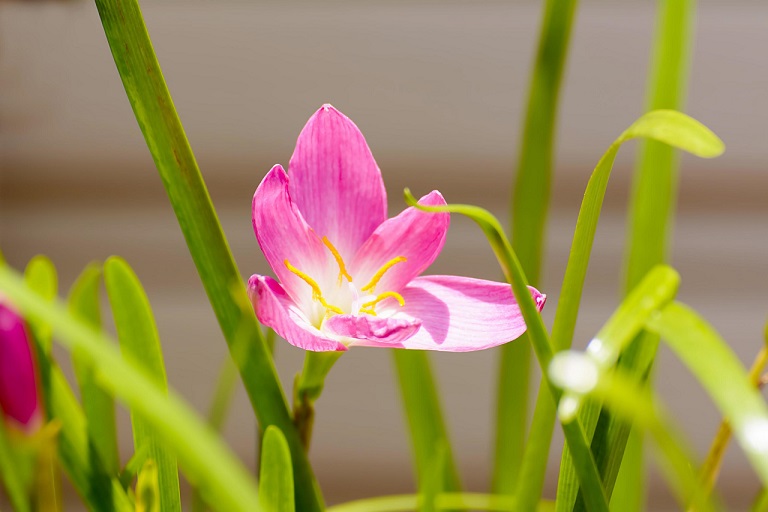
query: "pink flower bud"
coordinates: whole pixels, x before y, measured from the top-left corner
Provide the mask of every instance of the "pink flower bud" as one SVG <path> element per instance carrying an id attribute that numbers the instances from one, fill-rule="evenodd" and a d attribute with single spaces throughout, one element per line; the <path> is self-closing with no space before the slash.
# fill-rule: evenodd
<path id="1" fill-rule="evenodd" d="M 0 302 L 0 407 L 5 417 L 19 424 L 26 429 L 34 428 L 40 419 L 39 404 L 39 398 L 35 364 L 32 350 L 31 341 L 23 320 L 7 303 Z"/>

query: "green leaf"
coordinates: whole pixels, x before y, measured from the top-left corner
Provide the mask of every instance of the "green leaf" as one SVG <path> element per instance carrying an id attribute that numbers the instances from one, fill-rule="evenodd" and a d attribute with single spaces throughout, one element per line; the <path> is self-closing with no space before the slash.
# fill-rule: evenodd
<path id="1" fill-rule="evenodd" d="M 139 280 L 128 264 L 118 257 L 110 257 L 104 264 L 104 280 L 111 305 L 121 350 L 124 357 L 145 370 L 145 374 L 164 392 L 168 389 L 166 374 L 159 337 L 150 305 Z M 146 451 L 147 458 L 153 462 L 159 479 L 160 507 L 163 511 L 181 511 L 178 471 L 176 460 L 166 449 L 161 439 L 158 438 L 151 424 L 136 411 L 132 411 L 131 417 L 135 451 Z"/>
<path id="2" fill-rule="evenodd" d="M 16 445 L 10 437 L 4 421 L 0 421 L 0 477 L 13 509 L 17 512 L 27 512 L 31 511 L 29 494 L 31 475 L 31 471 L 23 471 L 18 468 L 28 466 L 32 461 L 23 459 L 31 458 L 29 454 L 17 450 Z"/>
<path id="3" fill-rule="evenodd" d="M 81 399 L 86 419 L 89 439 L 99 458 L 105 471 L 113 475 L 117 473 L 120 467 L 113 398 L 96 384 L 93 368 L 83 362 L 75 351 L 73 358 L 75 373 L 80 389 Z M 99 289 L 101 277 L 101 266 L 95 263 L 87 266 L 73 285 L 68 298 L 70 312 L 97 330 L 101 330 L 101 316 L 99 302 Z"/>
<path id="4" fill-rule="evenodd" d="M 166 446 L 175 453 L 190 481 L 200 486 L 208 502 L 223 511 L 257 511 L 258 494 L 255 483 L 241 463 L 186 404 L 173 392 L 165 393 L 152 378 L 147 377 L 143 367 L 121 356 L 113 346 L 115 342 L 72 316 L 59 304 L 46 301 L 24 285 L 21 279 L 8 267 L 0 266 L 0 288 L 23 313 L 37 315 L 46 319 L 57 333 L 56 341 L 69 350 L 81 352 L 98 371 L 97 378 L 104 388 L 151 423 L 157 435 L 161 436 Z M 85 437 L 85 429 L 83 424 L 81 437 Z M 117 482 L 117 489 L 123 491 Z M 128 510 L 134 510 L 129 504 Z"/>
<path id="5" fill-rule="evenodd" d="M 696 465 L 692 456 L 693 451 L 687 445 L 678 428 L 671 421 L 656 397 L 652 395 L 648 387 L 642 387 L 632 380 L 631 376 L 621 371 L 609 372 L 600 371 L 596 362 L 589 356 L 585 362 L 583 353 L 575 353 L 585 363 L 591 363 L 596 371 L 600 373 L 593 387 L 588 393 L 589 397 L 597 400 L 625 421 L 651 434 L 656 442 L 660 452 L 662 473 L 676 496 L 682 511 L 691 505 L 702 512 L 714 510 L 714 505 L 699 484 L 699 479 L 693 469 Z M 572 362 L 571 366 L 575 373 L 588 373 L 578 368 Z M 563 353 L 558 357 L 567 358 L 574 357 L 574 353 Z"/>
<path id="6" fill-rule="evenodd" d="M 732 426 L 734 435 L 759 477 L 764 487 L 768 485 L 768 445 L 765 434 L 768 429 L 768 408 L 760 393 L 751 383 L 748 375 L 738 358 L 714 329 L 693 310 L 681 303 L 672 303 L 648 321 L 648 327 L 660 336 L 694 375 Z"/>
<path id="7" fill-rule="evenodd" d="M 274 424 L 283 432 L 290 447 L 295 475 L 297 508 L 309 512 L 322 510 L 323 500 L 291 417 L 288 404 L 247 295 L 244 283 L 238 270 L 165 82 L 142 17 L 137 0 L 96 0 L 96 4 L 116 66 L 134 113 L 151 153 L 208 296 L 232 355 L 238 366 L 245 388 L 262 429 Z M 237 336 L 247 337 L 246 349 L 235 358 L 234 347 Z"/>
<path id="8" fill-rule="evenodd" d="M 498 512 L 515 512 L 520 510 L 515 507 L 513 498 L 507 495 L 472 493 L 444 493 L 437 496 L 435 501 L 437 510 L 455 509 L 460 510 L 478 510 Z M 408 495 L 398 495 L 384 496 L 362 499 L 333 506 L 328 508 L 328 512 L 411 512 L 419 506 L 421 499 L 420 495 L 410 494 Z M 540 501 L 535 509 L 538 512 L 550 512 L 554 510 L 553 503 L 549 501 Z"/>
<path id="9" fill-rule="evenodd" d="M 259 487 L 260 504 L 263 510 L 270 512 L 295 512 L 293 474 L 289 447 L 285 438 L 278 428 L 270 425 L 265 432 L 262 443 L 261 467 Z"/>
<path id="10" fill-rule="evenodd" d="M 544 5 L 537 52 L 531 79 L 511 207 L 512 244 L 531 285 L 539 286 L 549 200 L 554 148 L 554 138 L 560 90 L 577 0 L 547 0 Z M 514 343 L 507 344 L 499 349 L 501 353 L 498 379 L 495 454 L 493 478 L 493 491 L 511 495 L 516 488 L 524 447 L 529 396 L 531 348 L 527 333 Z M 544 408 L 551 406 L 551 402 L 538 403 L 531 430 L 542 428 L 552 429 L 552 424 L 540 425 Z"/>
<path id="11" fill-rule="evenodd" d="M 106 473 L 94 446 L 89 441 L 87 424 L 83 411 L 65 377 L 50 355 L 52 332 L 50 320 L 46 315 L 32 311 L 25 311 L 21 302 L 14 300 L 10 292 L 6 292 L 18 307 L 24 311 L 24 315 L 30 325 L 37 348 L 37 359 L 43 398 L 48 419 L 57 421 L 60 425 L 58 443 L 60 464 L 76 489 L 92 509 L 124 512 L 133 511 L 133 505 L 118 481 Z M 55 267 L 49 259 L 39 256 L 31 260 L 25 271 L 26 291 L 38 302 L 46 306 L 54 300 L 57 290 L 57 280 Z M 2 265 L 2 270 L 9 274 L 11 270 Z M 1 284 L 0 289 L 6 290 Z"/>
<path id="12" fill-rule="evenodd" d="M 630 195 L 630 204 L 628 213 L 627 246 L 625 254 L 625 292 L 631 289 L 653 265 L 666 262 L 676 198 L 679 162 L 679 154 L 670 146 L 662 142 L 650 140 L 641 143 Z M 685 101 L 695 18 L 695 0 L 657 0 L 657 24 L 648 90 L 648 109 L 682 109 Z M 617 500 L 627 512 L 642 511 L 644 498 L 642 490 L 645 486 L 642 439 L 639 435 L 632 435 L 617 482 Z M 647 333 L 638 338 L 633 349 L 638 355 L 629 354 L 628 362 L 638 361 L 633 368 L 646 368 L 655 357 L 658 339 Z M 608 430 L 607 438 L 617 438 L 611 450 L 620 458 L 627 439 L 628 428 L 607 417 L 603 420 Z"/>
<path id="13" fill-rule="evenodd" d="M 423 211 L 460 213 L 474 220 L 485 234 L 512 289 L 521 311 L 540 367 L 545 376 L 553 357 L 553 349 L 545 326 L 527 286 L 527 279 L 513 250 L 498 220 L 487 211 L 477 206 L 462 205 L 425 206 L 419 204 L 407 188 L 404 193 L 406 202 L 411 206 Z M 578 420 L 561 424 L 568 445 L 574 455 L 575 468 L 589 505 L 594 511 L 608 510 L 608 506 L 596 466 L 581 424 Z M 554 404 L 559 403 L 562 393 L 549 379 L 545 379 Z M 535 507 L 538 501 L 534 501 L 528 509 Z M 524 501 L 529 504 L 530 492 Z M 542 393 L 541 397 L 545 400 L 549 398 Z M 521 499 L 518 494 L 515 499 Z"/>
<path id="14" fill-rule="evenodd" d="M 56 269 L 53 263 L 48 257 L 41 255 L 37 255 L 30 260 L 25 269 L 24 277 L 29 286 L 41 296 L 48 300 L 53 300 L 56 296 L 58 288 L 58 279 Z M 45 355 L 50 354 L 52 339 L 52 334 L 50 328 L 47 323 L 36 317 L 28 315 L 25 319 L 33 333 L 35 338 L 39 344 L 39 347 Z"/>
<path id="15" fill-rule="evenodd" d="M 618 137 L 601 158 L 590 177 L 579 214 L 554 322 L 552 336 L 555 351 L 564 350 L 571 345 L 589 261 L 599 218 L 608 182 L 615 158 L 621 145 L 628 140 L 643 137 L 657 140 L 695 151 L 701 157 L 715 156 L 722 148 L 719 139 L 699 122 L 679 112 L 671 111 L 652 111 L 642 116 Z M 543 445 L 551 443 L 551 429 L 539 428 L 532 431 L 532 436 L 547 438 L 529 440 L 529 442 Z M 526 456 L 522 465 L 533 464 L 539 468 L 532 474 L 541 475 L 546 469 L 546 460 Z M 519 488 L 525 497 L 535 493 L 522 480 Z M 550 424 L 555 418 L 546 418 L 541 424 Z M 539 400 L 548 400 L 547 396 L 540 396 Z M 612 484 L 606 489 L 612 489 Z M 533 495 L 527 501 L 533 500 Z"/>
<path id="16" fill-rule="evenodd" d="M 394 358 L 404 407 L 409 428 L 419 490 L 423 493 L 432 494 L 445 491 L 454 491 L 460 488 L 459 478 L 450 447 L 449 435 L 444 420 L 439 396 L 428 355 L 423 351 L 412 351 L 396 348 L 392 353 Z M 442 478 L 436 477 L 441 474 Z"/>

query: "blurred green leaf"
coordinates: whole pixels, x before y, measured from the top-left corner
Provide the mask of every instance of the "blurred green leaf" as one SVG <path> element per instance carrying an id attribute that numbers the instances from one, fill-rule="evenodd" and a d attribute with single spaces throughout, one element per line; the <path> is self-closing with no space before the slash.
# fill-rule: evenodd
<path id="1" fill-rule="evenodd" d="M 13 508 L 17 512 L 28 512 L 31 510 L 30 503 L 30 480 L 31 472 L 19 470 L 22 466 L 29 465 L 29 461 L 20 461 L 19 458 L 25 455 L 17 450 L 14 441 L 9 438 L 9 433 L 6 428 L 5 421 L 0 421 L 0 477 L 10 502 Z"/>
<path id="2" fill-rule="evenodd" d="M 429 356 L 423 351 L 412 351 L 397 349 L 392 351 L 400 385 L 401 395 L 407 418 L 414 457 L 417 479 L 420 492 L 434 492 L 439 482 L 440 491 L 454 491 L 460 489 L 460 481 L 451 450 L 449 436 L 443 416 L 440 397 L 431 367 Z M 442 473 L 443 477 L 438 482 L 435 478 L 436 472 Z M 442 461 L 438 458 L 439 450 L 443 450 Z"/>
<path id="3" fill-rule="evenodd" d="M 114 401 L 112 397 L 97 385 L 93 368 L 84 362 L 75 351 L 73 358 L 75 373 L 80 389 L 80 393 L 87 424 L 90 443 L 95 449 L 106 472 L 115 475 L 120 468 L 115 418 Z M 97 330 L 101 330 L 101 317 L 99 301 L 99 288 L 101 280 L 101 265 L 93 263 L 85 268 L 71 288 L 68 299 L 70 312 Z"/>
<path id="4" fill-rule="evenodd" d="M 145 374 L 165 393 L 168 388 L 165 367 L 159 337 L 150 305 L 138 278 L 128 264 L 119 257 L 110 257 L 104 264 L 104 278 L 108 295 L 112 308 L 116 328 L 123 357 L 145 370 Z M 178 471 L 175 457 L 169 453 L 161 439 L 157 436 L 151 424 L 136 411 L 132 411 L 131 418 L 135 450 L 146 451 L 147 458 L 152 461 L 159 480 L 159 492 L 160 508 L 165 512 L 181 511 Z"/>
<path id="5" fill-rule="evenodd" d="M 86 419 L 74 393 L 62 372 L 51 356 L 52 331 L 49 317 L 39 312 L 25 310 L 21 302 L 14 299 L 11 293 L 0 282 L 0 287 L 23 312 L 31 328 L 37 349 L 38 368 L 47 418 L 60 422 L 58 442 L 59 458 L 62 467 L 78 492 L 91 508 L 98 510 L 126 512 L 133 511 L 133 505 L 118 481 L 107 474 L 95 448 L 89 440 Z M 27 293 L 38 303 L 48 305 L 54 301 L 57 291 L 57 276 L 55 266 L 47 257 L 37 256 L 31 260 L 25 271 L 24 280 Z M 1 271 L 10 274 L 10 269 L 1 265 Z M 22 282 L 17 282 L 17 286 L 23 287 Z"/>
<path id="6" fill-rule="evenodd" d="M 768 408 L 759 391 L 751 384 L 748 374 L 738 358 L 714 329 L 692 309 L 680 303 L 672 303 L 648 321 L 648 328 L 659 334 L 662 338 L 694 375 L 732 426 L 735 437 L 760 478 L 763 486 L 768 486 Z"/>
<path id="7" fill-rule="evenodd" d="M 22 280 L 8 267 L 0 265 L 0 288 L 23 313 L 37 315 L 46 319 L 57 333 L 56 340 L 67 349 L 81 352 L 97 370 L 97 379 L 102 386 L 151 423 L 157 435 L 161 436 L 166 446 L 176 454 L 189 480 L 200 486 L 207 501 L 219 510 L 229 512 L 258 510 L 258 495 L 255 483 L 241 463 L 184 402 L 173 392 L 165 393 L 152 378 L 147 377 L 143 367 L 119 355 L 113 341 L 72 316 L 58 303 L 51 303 L 41 298 L 24 284 Z M 81 412 L 78 420 L 80 437 L 85 438 L 84 420 Z M 112 490 L 123 491 L 116 480 Z M 56 416 L 65 424 L 73 420 Z M 77 411 L 68 407 L 65 412 Z M 129 504 L 127 510 L 133 511 L 133 507 Z"/>
<path id="8" fill-rule="evenodd" d="M 262 509 L 268 512 L 295 512 L 294 497 L 293 474 L 291 463 L 290 451 L 286 440 L 278 428 L 270 425 L 265 432 L 262 443 L 262 451 L 260 468 L 259 495 Z"/>
<path id="9" fill-rule="evenodd" d="M 630 195 L 630 204 L 628 211 L 627 248 L 625 252 L 625 275 L 624 292 L 631 290 L 653 266 L 666 262 L 676 200 L 679 162 L 679 153 L 664 141 L 648 140 L 640 144 Z M 657 17 L 648 86 L 648 110 L 671 109 L 682 110 L 684 106 L 694 37 L 696 0 L 657 0 Z M 607 454 L 612 458 L 622 461 L 614 493 L 617 503 L 617 512 L 640 512 L 644 507 L 645 476 L 641 435 L 632 434 L 627 439 L 628 427 L 605 415 L 602 422 L 606 427 L 605 439 L 613 440 Z M 623 364 L 636 372 L 645 370 L 655 358 L 659 338 L 644 332 L 631 347 Z M 615 475 L 608 473 L 607 482 L 609 489 Z M 718 148 L 716 142 L 709 150 Z"/>
<path id="10" fill-rule="evenodd" d="M 261 428 L 274 424 L 283 432 L 290 447 L 295 475 L 297 507 L 308 512 L 320 511 L 323 507 L 321 494 L 291 418 L 289 407 L 271 357 L 248 299 L 244 283 L 235 263 L 206 187 L 176 111 L 151 43 L 137 0 L 96 0 L 96 4 L 115 63 L 135 116 L 160 175 L 193 259 L 233 358 L 236 362 L 246 390 Z M 248 342 L 241 354 L 235 357 L 234 346 L 239 331 L 244 331 Z"/>
<path id="11" fill-rule="evenodd" d="M 512 244 L 532 286 L 539 286 L 550 193 L 555 130 L 561 81 L 568 52 L 570 36 L 577 4 L 577 0 L 547 0 L 544 4 L 537 51 L 529 88 L 526 112 L 519 150 L 519 156 L 511 206 L 511 232 Z M 500 359 L 496 411 L 497 411 L 494 467 L 492 488 L 496 493 L 513 494 L 516 488 L 523 454 L 528 415 L 531 351 L 530 342 L 526 333 L 514 343 L 507 344 L 500 348 Z M 539 428 L 543 408 L 552 403 L 538 403 L 532 430 Z M 526 485 L 537 486 L 533 481 L 527 481 Z"/>

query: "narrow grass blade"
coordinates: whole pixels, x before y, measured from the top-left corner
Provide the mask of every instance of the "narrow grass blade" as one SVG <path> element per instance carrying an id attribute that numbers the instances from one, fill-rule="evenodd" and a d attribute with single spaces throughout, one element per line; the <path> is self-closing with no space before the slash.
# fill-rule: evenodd
<path id="1" fill-rule="evenodd" d="M 119 471 L 120 465 L 113 398 L 97 385 L 93 369 L 79 358 L 77 353 L 73 353 L 73 362 L 87 424 L 89 439 L 103 465 L 105 471 L 113 475 Z M 99 264 L 91 264 L 86 267 L 71 288 L 68 300 L 70 312 L 97 330 L 101 329 L 101 315 L 99 301 L 99 288 L 101 281 L 101 269 Z"/>
<path id="2" fill-rule="evenodd" d="M 262 430 L 273 423 L 284 433 L 291 449 L 296 482 L 297 507 L 308 512 L 322 510 L 322 497 L 292 421 L 287 402 L 255 316 L 248 300 L 244 283 L 235 263 L 199 169 L 170 96 L 143 20 L 137 0 L 95 0 L 114 60 L 133 110 L 163 182 L 196 266 L 231 353 L 242 324 L 247 331 L 248 348 L 236 358 L 233 354 L 250 400 Z"/>
<path id="3" fill-rule="evenodd" d="M 662 338 L 694 375 L 732 426 L 733 433 L 764 486 L 768 486 L 768 414 L 768 407 L 759 392 L 751 383 L 748 375 L 738 358 L 714 329 L 693 310 L 681 303 L 672 303 L 662 310 L 660 314 L 648 320 L 648 328 L 659 334 Z"/>
<path id="4" fill-rule="evenodd" d="M 441 491 L 458 491 L 460 483 L 450 446 L 449 436 L 444 421 L 440 400 L 428 355 L 422 351 L 396 350 L 392 351 L 400 385 L 402 399 L 408 423 L 414 456 L 417 479 L 420 492 L 434 492 L 436 465 L 442 466 Z"/>
<path id="5" fill-rule="evenodd" d="M 30 314 L 46 319 L 57 334 L 56 340 L 67 350 L 81 352 L 98 371 L 97 377 L 102 386 L 130 408 L 151 422 L 155 431 L 164 441 L 166 446 L 175 453 L 189 479 L 201 486 L 207 502 L 222 511 L 258 511 L 258 494 L 255 483 L 245 468 L 194 412 L 173 392 L 166 393 L 150 378 L 146 376 L 144 368 L 120 356 L 113 341 L 70 315 L 62 305 L 44 300 L 26 286 L 16 274 L 6 266 L 0 266 L 0 288 L 25 315 Z M 81 437 L 85 437 L 84 419 L 80 415 Z M 64 423 L 70 420 L 56 416 Z M 127 510 L 134 510 L 130 503 Z"/>
<path id="6" fill-rule="evenodd" d="M 676 199 L 679 162 L 679 155 L 672 147 L 660 142 L 649 140 L 641 144 L 635 169 L 628 213 L 627 248 L 625 254 L 625 292 L 630 290 L 653 265 L 666 262 Z M 690 54 L 693 41 L 693 28 L 696 0 L 657 0 L 657 23 L 648 89 L 648 109 L 684 109 L 690 62 Z M 629 438 L 630 446 L 622 464 L 625 468 L 620 477 L 627 480 L 618 483 L 617 501 L 625 512 L 639 511 L 643 509 L 644 496 L 635 489 L 645 489 L 642 453 L 642 437 L 634 435 Z M 658 339 L 647 333 L 638 338 L 635 349 L 642 352 L 637 368 L 647 366 L 647 360 L 654 360 Z M 626 426 L 607 420 L 608 428 L 618 432 L 618 443 L 626 442 Z M 613 450 L 623 452 L 623 446 L 616 446 Z"/>
<path id="7" fill-rule="evenodd" d="M 259 486 L 260 502 L 263 510 L 269 512 L 295 512 L 293 480 L 290 452 L 287 442 L 278 428 L 270 425 L 265 432 L 262 443 L 261 468 Z"/>
<path id="8" fill-rule="evenodd" d="M 59 459 L 62 467 L 78 492 L 90 507 L 98 510 L 127 512 L 133 510 L 133 505 L 118 481 L 108 474 L 88 436 L 87 422 L 79 403 L 62 372 L 50 355 L 52 339 L 52 330 L 48 317 L 39 313 L 25 311 L 25 316 L 30 326 L 37 349 L 38 368 L 47 418 L 60 424 L 58 441 Z M 24 278 L 28 291 L 44 304 L 52 302 L 56 296 L 58 286 L 56 270 L 52 262 L 43 256 L 37 256 L 31 260 L 26 269 Z M 15 302 L 22 310 L 22 305 Z"/>
<path id="9" fill-rule="evenodd" d="M 404 193 L 407 204 L 423 211 L 460 213 L 475 221 L 485 234 L 520 307 L 539 364 L 545 376 L 553 357 L 553 350 L 549 335 L 527 286 L 527 279 L 517 258 L 498 220 L 487 211 L 479 207 L 470 205 L 457 205 L 429 206 L 419 205 L 407 188 Z M 566 441 L 574 456 L 575 469 L 581 485 L 585 492 L 585 497 L 591 509 L 597 511 L 608 510 L 608 506 L 594 459 L 580 422 L 577 420 L 566 423 L 561 423 Z M 559 403 L 562 394 L 559 388 L 553 386 L 550 380 L 546 379 L 547 387 L 555 404 Z M 529 510 L 536 506 L 536 500 Z"/>
<path id="10" fill-rule="evenodd" d="M 550 191 L 555 130 L 561 80 L 565 64 L 577 0 L 547 0 L 544 5 L 537 52 L 530 85 L 511 208 L 512 243 L 531 284 L 535 286 L 539 284 Z M 492 488 L 496 493 L 513 494 L 523 456 L 528 414 L 531 351 L 529 337 L 525 335 L 515 343 L 508 344 L 499 349 L 500 357 L 497 395 L 495 453 Z"/>
<path id="11" fill-rule="evenodd" d="M 120 345 L 123 356 L 144 369 L 146 376 L 153 380 L 154 384 L 164 392 L 168 389 L 165 367 L 159 337 L 150 305 L 140 281 L 128 264 L 118 257 L 111 257 L 104 264 L 104 279 L 113 314 Z M 155 433 L 150 423 L 137 412 L 132 411 L 131 418 L 135 451 L 146 451 L 146 457 L 153 462 L 159 483 L 159 506 L 165 512 L 181 512 L 178 470 L 175 457 L 166 449 L 162 441 Z"/>

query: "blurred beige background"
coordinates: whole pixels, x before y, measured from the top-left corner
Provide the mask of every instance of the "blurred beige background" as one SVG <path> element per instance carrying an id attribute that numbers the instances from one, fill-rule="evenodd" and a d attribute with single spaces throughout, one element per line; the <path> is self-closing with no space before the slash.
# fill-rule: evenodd
<path id="1" fill-rule="evenodd" d="M 244 277 L 267 269 L 251 231 L 250 202 L 253 190 L 273 163 L 287 164 L 297 135 L 307 118 L 324 102 L 330 102 L 354 119 L 364 132 L 385 176 L 392 215 L 402 209 L 401 190 L 408 185 L 417 193 L 439 188 L 449 201 L 480 203 L 505 219 L 522 112 L 539 20 L 539 2 L 400 2 L 371 1 L 292 2 L 195 2 L 143 2 L 145 17 L 168 83 Z M 9 262 L 20 268 L 35 253 L 49 254 L 59 267 L 64 290 L 87 262 L 119 253 L 131 263 L 146 286 L 161 331 L 170 382 L 197 408 L 205 411 L 226 349 L 117 76 L 94 6 L 90 3 L 0 3 L 0 244 Z M 768 303 L 768 176 L 767 171 L 768 5 L 758 1 L 700 1 L 688 111 L 724 138 L 728 153 L 713 162 L 684 158 L 673 259 L 684 277 L 680 298 L 708 316 L 746 363 L 759 349 Z M 580 5 L 562 100 L 555 183 L 543 290 L 551 297 L 544 315 L 551 324 L 580 199 L 591 169 L 612 139 L 642 112 L 654 11 L 653 1 L 585 1 Z M 336 365 L 320 402 L 312 458 L 329 502 L 413 490 L 409 447 L 388 351 L 355 348 Z M 464 355 L 434 355 L 457 457 L 468 489 L 486 491 L 490 473 L 496 350 Z M 625 204 L 634 147 L 626 147 L 619 156 L 597 237 L 576 339 L 582 348 L 616 305 L 625 232 Z M 714 408 L 681 365 L 663 350 L 658 369 L 660 393 L 703 454 L 720 420 Z M 499 279 L 496 263 L 477 228 L 455 216 L 444 253 L 430 271 Z M 746 507 L 759 485 L 736 448 L 727 458 L 722 487 L 733 508 Z M 253 467 L 255 424 L 243 392 L 238 392 L 226 432 L 233 449 Z M 303 353 L 284 343 L 277 350 L 278 366 L 287 390 Z M 659 478 L 653 477 L 651 509 L 659 510 L 673 503 Z M 120 410 L 124 454 L 131 445 L 126 413 Z M 557 447 L 553 452 L 549 488 L 556 482 Z"/>

